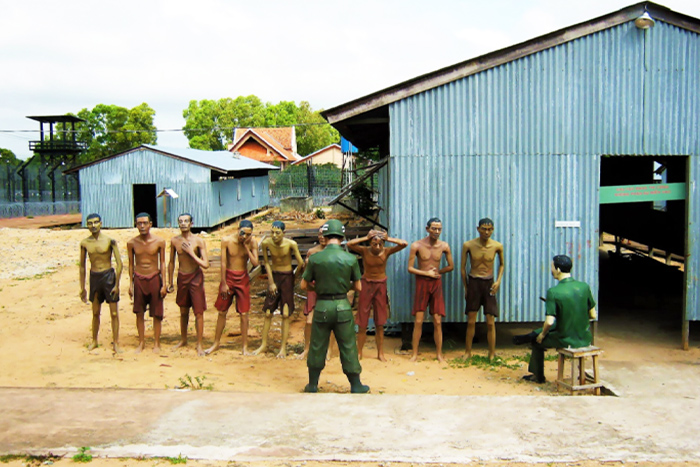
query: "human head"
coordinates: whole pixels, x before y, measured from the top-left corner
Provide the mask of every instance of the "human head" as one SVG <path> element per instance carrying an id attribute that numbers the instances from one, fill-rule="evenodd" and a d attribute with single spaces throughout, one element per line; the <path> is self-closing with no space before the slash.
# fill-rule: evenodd
<path id="1" fill-rule="evenodd" d="M 192 215 L 189 213 L 183 213 L 178 216 L 178 225 L 182 233 L 190 230 L 192 225 L 193 219 Z"/>
<path id="2" fill-rule="evenodd" d="M 150 214 L 143 212 L 140 213 L 135 216 L 136 226 L 138 230 L 141 235 L 147 235 L 149 232 L 152 225 L 152 222 Z"/>
<path id="3" fill-rule="evenodd" d="M 100 215 L 96 213 L 92 213 L 87 216 L 86 221 L 86 226 L 90 232 L 94 234 L 99 232 L 101 229 L 101 223 L 102 223 Z"/>
<path id="4" fill-rule="evenodd" d="M 426 227 L 426 230 L 431 240 L 437 241 L 439 238 L 442 231 L 442 223 L 440 219 L 436 217 L 433 217 L 428 220 Z"/>
<path id="5" fill-rule="evenodd" d="M 339 220 L 335 219 L 331 219 L 322 226 L 323 236 L 329 239 L 336 238 L 342 240 L 345 234 L 345 228 Z"/>
<path id="6" fill-rule="evenodd" d="M 320 227 L 318 231 L 318 239 L 319 245 L 324 246 L 324 248 L 327 243 L 327 239 L 323 236 L 323 227 Z"/>
<path id="7" fill-rule="evenodd" d="M 572 267 L 572 260 L 569 256 L 563 255 L 558 255 L 553 258 L 551 267 L 552 271 L 552 274 L 556 279 L 559 274 L 570 274 Z"/>
<path id="8" fill-rule="evenodd" d="M 378 228 L 373 229 L 372 235 L 370 238 L 370 251 L 376 254 L 380 254 L 384 247 L 384 238 L 387 232 L 382 229 Z"/>
<path id="9" fill-rule="evenodd" d="M 494 225 L 493 221 L 489 218 L 483 218 L 479 220 L 477 230 L 479 234 L 481 240 L 488 240 L 492 234 L 494 229 Z"/>
<path id="10" fill-rule="evenodd" d="M 248 220 L 243 220 L 239 222 L 239 235 L 238 240 L 240 243 L 244 243 L 252 236 L 253 226 L 252 222 Z"/>
<path id="11" fill-rule="evenodd" d="M 282 221 L 274 221 L 272 224 L 271 236 L 274 243 L 279 245 L 282 241 L 284 237 L 284 233 L 286 226 Z"/>

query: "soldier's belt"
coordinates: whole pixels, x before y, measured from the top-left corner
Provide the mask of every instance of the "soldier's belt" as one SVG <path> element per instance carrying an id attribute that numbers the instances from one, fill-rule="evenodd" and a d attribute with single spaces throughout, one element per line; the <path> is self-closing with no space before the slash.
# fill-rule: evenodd
<path id="1" fill-rule="evenodd" d="M 347 299 L 347 294 L 343 293 L 345 294 L 318 294 L 317 296 L 317 300 L 334 300 Z"/>

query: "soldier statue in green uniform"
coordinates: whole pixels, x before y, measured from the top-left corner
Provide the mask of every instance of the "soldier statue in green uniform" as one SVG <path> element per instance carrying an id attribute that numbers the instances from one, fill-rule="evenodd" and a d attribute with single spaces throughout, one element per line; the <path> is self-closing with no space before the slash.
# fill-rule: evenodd
<path id="1" fill-rule="evenodd" d="M 328 239 L 327 247 L 310 257 L 301 282 L 301 289 L 308 290 L 314 280 L 317 297 L 313 318 L 310 347 L 307 359 L 309 381 L 304 390 L 313 393 L 318 392 L 318 379 L 325 365 L 331 330 L 335 336 L 338 343 L 342 368 L 350 383 L 352 393 L 369 393 L 369 386 L 363 385 L 360 380 L 361 367 L 358 358 L 353 316 L 351 306 L 347 298 L 347 292 L 353 287 L 358 293 L 361 289 L 361 274 L 356 257 L 342 249 L 340 245 L 344 235 L 344 227 L 339 220 L 329 220 L 321 229 L 324 237 Z"/>
<path id="2" fill-rule="evenodd" d="M 551 266 L 552 275 L 560 283 L 548 290 L 546 300 L 546 317 L 543 327 L 524 335 L 516 336 L 512 339 L 516 345 L 531 343 L 532 351 L 528 369 L 533 374 L 527 375 L 522 379 L 539 383 L 545 383 L 544 368 L 544 353 L 546 348 L 578 348 L 590 345 L 592 339 L 589 320 L 597 319 L 596 304 L 588 284 L 571 278 L 572 259 L 565 255 L 554 256 Z"/>

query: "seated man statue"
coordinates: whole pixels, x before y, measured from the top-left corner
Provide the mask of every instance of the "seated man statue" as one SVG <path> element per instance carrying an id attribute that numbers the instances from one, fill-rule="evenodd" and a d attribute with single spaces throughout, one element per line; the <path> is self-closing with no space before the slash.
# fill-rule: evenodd
<path id="1" fill-rule="evenodd" d="M 554 256 L 551 266 L 551 272 L 553 276 L 559 283 L 548 290 L 546 300 L 546 317 L 543 327 L 528 334 L 516 336 L 512 339 L 516 345 L 531 343 L 532 351 L 528 369 L 532 373 L 522 378 L 528 381 L 539 383 L 545 383 L 544 366 L 544 351 L 548 348 L 578 348 L 590 345 L 592 338 L 589 320 L 595 320 L 597 316 L 594 300 L 590 288 L 586 283 L 571 278 L 572 259 L 565 255 Z"/>

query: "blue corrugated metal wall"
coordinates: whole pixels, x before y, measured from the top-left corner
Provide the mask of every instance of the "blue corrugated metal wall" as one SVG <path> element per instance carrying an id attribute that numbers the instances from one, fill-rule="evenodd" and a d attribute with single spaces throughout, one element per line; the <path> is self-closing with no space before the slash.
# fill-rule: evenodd
<path id="1" fill-rule="evenodd" d="M 413 241 L 425 235 L 425 220 L 434 215 L 444 218 L 444 239 L 450 243 L 458 266 L 462 241 L 475 237 L 478 218 L 489 216 L 496 222 L 494 238 L 504 243 L 506 252 L 506 274 L 500 294 L 503 321 L 540 321 L 544 313 L 537 297 L 555 282 L 549 277 L 547 262 L 555 254 L 567 251 L 575 256 L 575 275 L 597 289 L 598 186 L 601 155 L 699 155 L 700 115 L 700 43 L 698 35 L 658 21 L 655 28 L 643 32 L 630 23 L 596 33 L 390 104 L 390 141 L 389 196 L 385 206 L 392 234 Z M 402 321 L 409 321 L 413 282 L 406 272 L 407 251 L 393 261 L 391 284 L 393 307 Z M 454 271 L 445 284 L 449 321 L 463 321 L 463 294 L 458 271 Z M 687 319 L 698 319 L 699 297 L 696 290 L 687 297 Z M 554 228 L 554 220 L 581 220 L 581 229 Z M 690 225 L 691 258 L 700 257 L 700 246 Z M 691 187 L 694 191 L 699 171 L 697 157 L 692 157 Z M 696 263 L 691 259 L 688 271 L 698 271 Z M 695 221 L 700 214 L 693 212 L 690 219 Z M 694 211 L 695 198 L 689 204 Z"/>
<path id="2" fill-rule="evenodd" d="M 237 200 L 237 185 L 239 179 L 211 182 L 211 170 L 203 167 L 143 149 L 80 169 L 81 199 L 81 212 L 86 213 L 96 212 L 101 214 L 104 226 L 108 228 L 133 227 L 133 184 L 156 184 L 156 194 L 167 188 L 173 189 L 180 197 L 171 201 L 168 222 L 175 227 L 177 214 L 187 211 L 194 216 L 194 227 L 210 227 L 247 212 L 264 207 L 270 202 L 267 176 L 241 178 L 241 200 Z M 159 200 L 157 213 L 159 226 L 164 226 L 167 220 L 163 218 L 162 200 Z M 255 196 L 251 196 L 253 179 L 256 185 Z"/>

